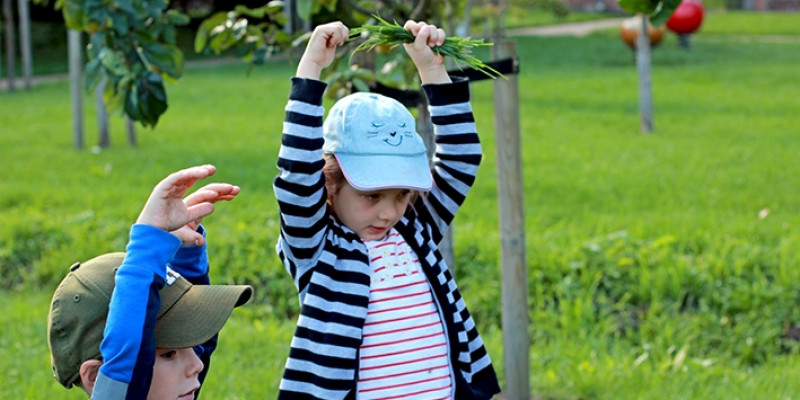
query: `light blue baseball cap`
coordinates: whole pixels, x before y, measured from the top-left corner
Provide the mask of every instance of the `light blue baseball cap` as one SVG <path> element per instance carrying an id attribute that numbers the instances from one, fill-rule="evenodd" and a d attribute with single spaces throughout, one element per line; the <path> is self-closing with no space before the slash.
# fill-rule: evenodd
<path id="1" fill-rule="evenodd" d="M 347 96 L 337 101 L 331 109 L 323 124 L 323 135 L 324 139 L 323 152 L 331 153 L 335 156 L 346 179 L 357 190 L 375 190 L 393 188 L 405 188 L 424 191 L 430 190 L 432 186 L 432 178 L 426 150 L 423 140 L 416 131 L 416 121 L 410 112 L 397 100 L 375 93 L 358 92 Z"/>

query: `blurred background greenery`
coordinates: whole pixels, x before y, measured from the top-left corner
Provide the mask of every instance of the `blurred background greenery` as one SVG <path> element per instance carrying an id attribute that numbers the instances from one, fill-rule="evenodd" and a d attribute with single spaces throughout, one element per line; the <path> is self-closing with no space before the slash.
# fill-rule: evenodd
<path id="1" fill-rule="evenodd" d="M 797 185 L 800 124 L 797 73 L 800 62 L 800 14 L 736 11 L 712 5 L 689 50 L 680 47 L 674 34 L 669 34 L 652 52 L 656 133 L 639 134 L 636 72 L 632 54 L 614 27 L 583 37 L 518 37 L 520 101 L 529 293 L 532 394 L 546 399 L 795 398 L 800 392 L 797 343 L 800 338 L 799 194 Z M 221 204 L 207 221 L 214 282 L 254 284 L 257 302 L 236 311 L 224 331 L 204 396 L 217 399 L 265 398 L 275 394 L 297 312 L 296 292 L 274 253 L 279 221 L 272 188 L 284 103 L 293 66 L 281 58 L 251 70 L 243 61 L 227 58 L 225 62 L 190 63 L 179 82 L 168 82 L 170 108 L 156 128 L 140 130 L 139 147 L 126 146 L 122 117 L 111 117 L 111 148 L 90 146 L 96 132 L 93 96 L 84 97 L 88 149 L 73 149 L 69 83 L 63 79 L 37 85 L 31 92 L 0 92 L 0 148 L 4 157 L 0 190 L 0 330 L 1 398 L 80 399 L 82 393 L 62 390 L 51 377 L 44 329 L 48 302 L 55 287 L 72 262 L 124 248 L 129 228 L 154 184 L 170 171 L 199 163 L 215 163 L 218 180 L 240 184 L 243 193 L 232 203 Z M 478 180 L 454 226 L 456 277 L 502 378 L 502 344 L 495 155 L 491 81 L 472 83 L 473 102 L 486 156 Z M 528 10 L 519 27 L 584 19 L 584 13 L 572 12 L 562 21 L 547 11 Z M 52 64 L 37 51 L 37 73 L 62 72 L 64 47 L 51 50 Z M 621 16 L 586 13 L 586 18 Z M 192 33 L 185 33 L 189 57 Z"/>

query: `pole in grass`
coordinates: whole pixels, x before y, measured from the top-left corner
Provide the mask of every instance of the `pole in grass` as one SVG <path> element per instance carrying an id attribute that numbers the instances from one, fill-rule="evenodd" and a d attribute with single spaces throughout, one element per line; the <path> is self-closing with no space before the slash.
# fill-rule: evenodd
<path id="1" fill-rule="evenodd" d="M 500 216 L 501 263 L 502 279 L 502 321 L 504 350 L 505 394 L 507 399 L 530 399 L 529 368 L 530 341 L 528 330 L 529 326 L 525 226 L 520 130 L 519 95 L 519 86 L 516 74 L 510 74 L 510 78 L 494 81 L 493 99 L 496 148 L 498 205 Z M 510 40 L 500 39 L 492 49 L 493 59 L 498 60 L 509 58 L 517 60 L 516 43 Z"/>

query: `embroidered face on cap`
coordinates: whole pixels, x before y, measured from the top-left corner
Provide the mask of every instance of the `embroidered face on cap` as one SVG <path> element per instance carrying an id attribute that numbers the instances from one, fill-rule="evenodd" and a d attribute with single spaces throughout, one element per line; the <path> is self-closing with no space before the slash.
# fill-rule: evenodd
<path id="1" fill-rule="evenodd" d="M 423 140 L 416 131 L 416 121 L 409 111 L 396 100 L 378 94 L 358 92 L 340 99 L 331 109 L 323 125 L 324 151 L 335 155 L 346 178 L 351 185 L 360 190 L 395 188 L 406 188 L 418 190 L 430 190 L 432 182 L 426 149 Z"/>
<path id="2" fill-rule="evenodd" d="M 370 124 L 373 130 L 367 130 L 367 140 L 379 140 L 392 147 L 400 147 L 403 143 L 404 139 L 413 140 L 413 136 L 417 133 L 405 122 L 397 122 L 391 121 L 388 123 L 375 121 Z"/>

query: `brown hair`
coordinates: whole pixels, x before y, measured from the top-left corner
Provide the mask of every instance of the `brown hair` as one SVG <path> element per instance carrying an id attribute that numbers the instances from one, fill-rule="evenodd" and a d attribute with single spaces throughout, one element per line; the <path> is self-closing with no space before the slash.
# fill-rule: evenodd
<path id="1" fill-rule="evenodd" d="M 344 184 L 348 184 L 345 179 L 344 175 L 336 159 L 332 153 L 326 153 L 322 155 L 325 160 L 325 164 L 323 168 L 323 172 L 325 176 L 325 184 L 327 192 L 327 200 L 330 206 L 332 200 L 332 196 L 334 196 Z"/>

